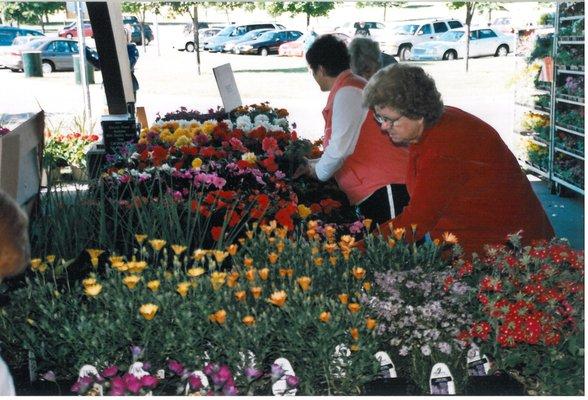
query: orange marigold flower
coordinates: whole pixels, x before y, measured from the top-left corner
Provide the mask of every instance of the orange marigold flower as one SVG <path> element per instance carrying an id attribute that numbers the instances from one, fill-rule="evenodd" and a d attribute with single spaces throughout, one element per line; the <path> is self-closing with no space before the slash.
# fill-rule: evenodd
<path id="1" fill-rule="evenodd" d="M 361 308 L 360 304 L 356 303 L 349 303 L 347 307 L 350 312 L 354 313 L 359 312 L 359 311 Z"/>
<path id="2" fill-rule="evenodd" d="M 273 252 L 269 254 L 268 258 L 271 264 L 275 264 L 277 262 L 278 258 L 279 257 L 277 253 Z"/>
<path id="3" fill-rule="evenodd" d="M 287 276 L 292 278 L 294 270 L 291 268 L 281 268 L 280 267 L 279 272 L 280 277 L 285 277 Z"/>
<path id="4" fill-rule="evenodd" d="M 372 283 L 370 282 L 364 282 L 362 286 L 365 291 L 370 291 L 372 287 Z"/>
<path id="5" fill-rule="evenodd" d="M 398 240 L 400 240 L 404 237 L 406 230 L 405 232 L 405 228 L 396 228 L 398 229 L 394 229 L 393 233 L 395 238 Z"/>
<path id="6" fill-rule="evenodd" d="M 366 326 L 368 330 L 373 330 L 377 326 L 377 322 L 375 319 L 371 318 L 367 317 L 369 318 L 366 318 Z"/>
<path id="7" fill-rule="evenodd" d="M 244 258 L 243 262 L 244 266 L 249 268 L 253 266 L 253 259 L 248 257 L 244 257 Z"/>
<path id="8" fill-rule="evenodd" d="M 246 292 L 242 290 L 240 291 L 235 292 L 235 297 L 237 301 L 241 301 L 245 300 L 246 296 Z"/>
<path id="9" fill-rule="evenodd" d="M 299 278 L 298 277 L 297 282 L 298 284 L 303 291 L 307 291 L 310 287 L 312 280 L 310 277 L 306 276 L 303 276 Z"/>
<path id="10" fill-rule="evenodd" d="M 321 257 L 315 257 L 313 261 L 316 266 L 322 266 L 323 264 L 323 258 Z"/>
<path id="11" fill-rule="evenodd" d="M 268 269 L 270 268 L 264 268 L 260 270 L 259 269 L 258 274 L 261 280 L 265 280 L 264 281 L 268 279 L 270 270 Z"/>
<path id="12" fill-rule="evenodd" d="M 323 311 L 319 316 L 319 320 L 322 322 L 326 323 L 329 322 L 329 321 L 331 317 L 331 313 L 327 311 Z"/>
<path id="13" fill-rule="evenodd" d="M 359 339 L 359 332 L 358 328 L 350 328 L 350 334 L 354 341 Z"/>
<path id="14" fill-rule="evenodd" d="M 339 294 L 338 297 L 341 303 L 343 304 L 347 304 L 348 302 L 348 294 Z"/>
<path id="15" fill-rule="evenodd" d="M 360 267 L 357 267 L 352 269 L 352 273 L 355 278 L 355 279 L 360 280 L 364 278 L 366 274 L 366 270 L 364 268 Z"/>
<path id="16" fill-rule="evenodd" d="M 256 321 L 254 317 L 250 315 L 246 315 L 248 316 L 243 317 L 242 321 L 246 326 L 250 326 L 254 324 L 255 324 Z"/>
<path id="17" fill-rule="evenodd" d="M 190 282 L 182 282 L 178 284 L 176 290 L 182 297 L 185 297 L 188 293 L 189 289 L 191 285 Z"/>
<path id="18" fill-rule="evenodd" d="M 363 220 L 363 224 L 366 229 L 367 230 L 369 231 L 371 227 L 373 221 L 370 219 L 367 218 Z"/>
<path id="19" fill-rule="evenodd" d="M 457 244 L 458 242 L 458 237 L 453 234 L 449 232 L 445 232 L 442 234 L 442 238 L 445 243 L 450 244 Z"/>
<path id="20" fill-rule="evenodd" d="M 226 281 L 226 285 L 229 287 L 235 287 L 239 278 L 239 274 L 237 271 L 233 271 L 227 276 Z"/>
<path id="21" fill-rule="evenodd" d="M 253 281 L 255 278 L 257 270 L 255 269 L 250 269 L 246 271 L 246 275 L 245 275 L 247 280 L 249 281 Z"/>
<path id="22" fill-rule="evenodd" d="M 219 324 L 220 325 L 224 324 L 226 321 L 227 314 L 225 310 L 224 309 L 220 309 L 214 313 L 209 316 L 209 320 L 210 320 Z"/>
<path id="23" fill-rule="evenodd" d="M 230 256 L 235 256 L 238 250 L 238 245 L 234 244 L 230 244 L 232 245 L 228 246 L 227 250 Z"/>
<path id="24" fill-rule="evenodd" d="M 287 294 L 284 290 L 280 290 L 280 291 L 273 292 L 268 300 L 269 302 L 278 307 L 282 307 L 284 304 L 287 298 Z"/>
<path id="25" fill-rule="evenodd" d="M 262 290 L 262 288 L 260 287 L 254 287 L 250 288 L 251 295 L 256 299 L 257 299 L 261 296 Z"/>

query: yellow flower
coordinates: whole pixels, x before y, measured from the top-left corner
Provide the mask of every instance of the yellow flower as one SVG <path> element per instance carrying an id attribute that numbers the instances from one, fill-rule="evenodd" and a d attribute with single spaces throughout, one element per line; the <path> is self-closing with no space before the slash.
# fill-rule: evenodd
<path id="1" fill-rule="evenodd" d="M 364 278 L 366 274 L 366 270 L 360 267 L 357 267 L 352 269 L 352 273 L 355 278 L 355 279 L 360 280 Z"/>
<path id="2" fill-rule="evenodd" d="M 372 287 L 372 286 L 371 282 L 364 282 L 362 286 L 365 291 L 370 291 Z"/>
<path id="3" fill-rule="evenodd" d="M 187 248 L 186 246 L 178 245 L 175 244 L 171 246 L 171 247 L 175 255 L 181 255 Z"/>
<path id="4" fill-rule="evenodd" d="M 288 231 L 288 229 L 286 228 L 277 228 L 275 229 L 276 235 L 280 238 L 285 239 L 287 235 Z"/>
<path id="5" fill-rule="evenodd" d="M 184 136 L 180 136 L 176 141 L 174 145 L 176 147 L 181 147 L 192 144 L 191 143 L 191 141 L 188 137 Z"/>
<path id="6" fill-rule="evenodd" d="M 128 267 L 126 263 L 122 261 L 119 261 L 112 263 L 112 267 L 116 269 L 120 272 L 123 272 L 128 270 Z"/>
<path id="7" fill-rule="evenodd" d="M 388 240 L 388 245 L 391 249 L 392 248 L 395 246 L 396 242 L 394 239 L 390 238 Z"/>
<path id="8" fill-rule="evenodd" d="M 46 259 L 47 262 L 52 264 L 55 260 L 55 255 L 48 255 L 47 254 Z"/>
<path id="9" fill-rule="evenodd" d="M 357 303 L 349 303 L 347 307 L 350 312 L 354 313 L 359 312 L 359 311 L 361 308 L 361 306 Z"/>
<path id="10" fill-rule="evenodd" d="M 323 311 L 319 316 L 319 320 L 322 322 L 326 323 L 329 322 L 329 321 L 331 317 L 331 313 L 327 311 Z"/>
<path id="11" fill-rule="evenodd" d="M 359 339 L 359 330 L 356 328 L 350 328 L 350 334 L 354 341 Z"/>
<path id="12" fill-rule="evenodd" d="M 45 263 L 41 263 L 37 269 L 38 272 L 44 273 L 46 270 L 48 266 L 49 265 Z"/>
<path id="13" fill-rule="evenodd" d="M 42 263 L 42 259 L 38 258 L 35 258 L 30 261 L 32 270 L 38 270 Z"/>
<path id="14" fill-rule="evenodd" d="M 213 254 L 217 263 L 222 263 L 229 254 L 230 253 L 220 250 L 215 250 Z"/>
<path id="15" fill-rule="evenodd" d="M 274 252 L 273 252 L 269 254 L 268 258 L 271 264 L 275 264 L 277 262 L 279 255 Z"/>
<path id="16" fill-rule="evenodd" d="M 308 207 L 302 204 L 301 204 L 296 208 L 298 208 L 298 212 L 299 216 L 303 219 L 306 219 L 308 216 L 312 214 L 312 210 Z"/>
<path id="17" fill-rule="evenodd" d="M 319 253 L 320 251 L 321 250 L 317 247 L 312 247 L 311 250 L 311 255 L 315 255 Z"/>
<path id="18" fill-rule="evenodd" d="M 313 261 L 316 266 L 322 266 L 323 264 L 323 258 L 321 257 L 315 257 Z"/>
<path id="19" fill-rule="evenodd" d="M 188 269 L 187 274 L 191 277 L 197 277 L 205 273 L 205 269 L 200 267 L 195 267 L 197 268 L 192 268 Z"/>
<path id="20" fill-rule="evenodd" d="M 260 287 L 254 287 L 250 288 L 251 295 L 256 299 L 257 299 L 261 296 L 262 290 L 262 288 Z"/>
<path id="21" fill-rule="evenodd" d="M 109 260 L 111 264 L 119 263 L 124 262 L 124 258 L 123 256 L 119 256 L 113 255 L 109 257 Z"/>
<path id="22" fill-rule="evenodd" d="M 330 226 L 325 226 L 324 231 L 325 235 L 327 238 L 328 239 L 333 239 L 336 232 L 336 228 L 333 228 L 335 227 L 328 225 Z"/>
<path id="23" fill-rule="evenodd" d="M 191 164 L 192 168 L 195 169 L 200 169 L 203 163 L 202 159 L 201 159 L 197 157 L 195 158 L 194 158 Z"/>
<path id="24" fill-rule="evenodd" d="M 191 283 L 189 282 L 181 282 L 177 284 L 177 285 L 176 291 L 181 295 L 179 296 L 185 297 L 188 293 Z"/>
<path id="25" fill-rule="evenodd" d="M 287 298 L 287 294 L 284 290 L 280 290 L 275 292 L 271 294 L 269 299 L 268 300 L 269 302 L 278 307 L 282 307 L 284 304 Z"/>
<path id="26" fill-rule="evenodd" d="M 138 244 L 142 244 L 148 236 L 144 234 L 135 234 L 135 238 L 138 243 Z"/>
<path id="27" fill-rule="evenodd" d="M 241 301 L 245 300 L 246 296 L 246 292 L 242 290 L 240 291 L 235 292 L 235 297 L 237 301 Z"/>
<path id="28" fill-rule="evenodd" d="M 350 351 L 355 352 L 359 351 L 360 347 L 359 344 L 358 344 L 355 343 L 350 346 Z"/>
<path id="29" fill-rule="evenodd" d="M 100 293 L 102 289 L 102 285 L 96 283 L 92 285 L 86 286 L 84 291 L 87 296 L 92 297 L 96 296 Z"/>
<path id="30" fill-rule="evenodd" d="M 89 286 L 95 285 L 97 282 L 95 278 L 87 278 L 82 281 L 83 286 L 86 288 Z"/>
<path id="31" fill-rule="evenodd" d="M 244 266 L 249 268 L 253 266 L 253 259 L 248 257 L 244 257 L 243 264 L 244 262 Z"/>
<path id="32" fill-rule="evenodd" d="M 216 322 L 220 325 L 224 324 L 226 321 L 227 314 L 225 310 L 224 309 L 220 309 L 214 313 L 209 316 L 209 318 L 212 322 Z"/>
<path id="33" fill-rule="evenodd" d="M 348 294 L 339 294 L 338 297 L 341 303 L 343 304 L 347 304 L 348 302 Z"/>
<path id="34" fill-rule="evenodd" d="M 279 272 L 280 277 L 292 277 L 293 275 L 294 270 L 291 268 L 281 268 L 280 267 Z"/>
<path id="35" fill-rule="evenodd" d="M 258 274 L 261 280 L 265 280 L 264 281 L 268 279 L 270 270 L 268 268 L 264 268 L 260 270 L 259 269 Z"/>
<path id="36" fill-rule="evenodd" d="M 94 258 L 99 258 L 102 253 L 104 253 L 104 250 L 98 249 L 86 249 L 86 250 L 89 255 L 91 259 Z"/>
<path id="37" fill-rule="evenodd" d="M 377 326 L 377 322 L 375 319 L 371 318 L 367 317 L 369 318 L 366 318 L 366 326 L 368 330 L 373 330 Z"/>
<path id="38" fill-rule="evenodd" d="M 206 256 L 207 252 L 207 251 L 202 249 L 198 249 L 193 252 L 193 256 L 192 256 L 196 261 L 200 261 Z"/>
<path id="39" fill-rule="evenodd" d="M 147 320 L 152 320 L 157 312 L 159 307 L 158 306 L 151 303 L 147 303 L 142 305 L 139 310 L 140 314 Z"/>
<path id="40" fill-rule="evenodd" d="M 235 256 L 238 250 L 238 246 L 235 244 L 230 244 L 232 245 L 228 246 L 227 250 L 230 256 Z"/>
<path id="41" fill-rule="evenodd" d="M 254 324 L 255 324 L 255 319 L 253 316 L 249 315 L 243 317 L 242 321 L 246 326 L 250 326 Z"/>
<path id="42" fill-rule="evenodd" d="M 159 239 L 153 239 L 149 241 L 150 244 L 155 251 L 159 251 L 165 246 L 166 242 L 165 240 Z"/>
<path id="43" fill-rule="evenodd" d="M 335 251 L 336 251 L 338 247 L 336 243 L 327 243 L 324 245 L 324 249 L 328 252 L 327 253 L 331 254 Z"/>
<path id="44" fill-rule="evenodd" d="M 453 234 L 449 232 L 444 232 L 442 236 L 443 241 L 448 244 L 457 244 L 458 242 L 458 238 Z"/>
<path id="45" fill-rule="evenodd" d="M 90 259 L 92 266 L 96 268 L 98 266 L 99 260 L 97 257 L 94 257 Z"/>
<path id="46" fill-rule="evenodd" d="M 310 287 L 312 280 L 311 278 L 306 276 L 303 276 L 299 278 L 298 277 L 297 282 L 298 284 L 302 290 L 303 291 L 307 291 Z"/>
<path id="47" fill-rule="evenodd" d="M 237 281 L 239 277 L 239 273 L 235 271 L 232 271 L 227 277 L 227 281 L 226 283 L 228 287 L 233 287 L 237 285 Z"/>
<path id="48" fill-rule="evenodd" d="M 256 273 L 256 269 L 250 269 L 248 270 L 247 270 L 245 275 L 247 280 L 249 281 L 253 281 L 255 279 Z"/>
<path id="49" fill-rule="evenodd" d="M 396 228 L 398 229 L 394 229 L 393 233 L 396 240 L 400 240 L 404 237 L 405 233 L 405 228 Z"/>
<path id="50" fill-rule="evenodd" d="M 252 164 L 256 162 L 257 160 L 255 153 L 251 152 L 246 152 L 248 153 L 244 153 L 241 157 L 241 159 L 248 162 Z"/>
<path id="51" fill-rule="evenodd" d="M 134 273 L 139 273 L 143 271 L 143 270 L 147 268 L 147 262 L 145 261 L 137 261 L 133 259 L 133 260 L 128 262 L 127 264 L 127 268 L 129 272 Z"/>
<path id="52" fill-rule="evenodd" d="M 369 231 L 371 227 L 373 221 L 372 220 L 372 219 L 367 218 L 363 220 L 363 224 L 366 229 L 367 230 Z"/>
<path id="53" fill-rule="evenodd" d="M 212 286 L 214 290 L 217 290 L 224 285 L 227 274 L 223 272 L 213 272 L 210 279 Z"/>
<path id="54" fill-rule="evenodd" d="M 140 277 L 136 275 L 130 275 L 123 278 L 123 284 L 125 284 L 129 289 L 133 289 L 138 283 L 140 281 Z"/>
<path id="55" fill-rule="evenodd" d="M 439 238 L 437 238 L 433 240 L 433 242 L 435 246 L 439 246 L 440 242 Z"/>
<path id="56" fill-rule="evenodd" d="M 147 287 L 152 291 L 154 292 L 158 290 L 160 286 L 160 281 L 158 280 L 152 280 L 147 283 Z"/>
<path id="57" fill-rule="evenodd" d="M 338 257 L 334 256 L 330 256 L 329 259 L 329 261 L 332 266 L 336 266 L 338 261 Z"/>

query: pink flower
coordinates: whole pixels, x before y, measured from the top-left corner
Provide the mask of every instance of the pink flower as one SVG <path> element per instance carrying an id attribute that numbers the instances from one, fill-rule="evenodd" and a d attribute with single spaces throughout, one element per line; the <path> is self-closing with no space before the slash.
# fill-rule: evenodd
<path id="1" fill-rule="evenodd" d="M 152 389 L 156 387 L 158 383 L 158 379 L 154 376 L 150 375 L 146 375 L 142 377 L 140 381 L 142 386 L 148 388 L 148 389 Z"/>
<path id="2" fill-rule="evenodd" d="M 291 375 L 287 375 L 286 378 L 286 382 L 289 388 L 294 388 L 298 387 L 299 383 L 299 379 L 297 376 Z"/>
<path id="3" fill-rule="evenodd" d="M 233 150 L 243 152 L 243 153 L 248 151 L 248 150 L 238 138 L 237 138 L 234 137 L 229 140 L 229 145 L 230 143 L 231 147 Z"/>
<path id="4" fill-rule="evenodd" d="M 349 228 L 350 233 L 351 233 L 355 234 L 360 233 L 364 226 L 362 222 L 361 221 L 357 221 L 352 224 L 351 225 Z"/>
<path id="5" fill-rule="evenodd" d="M 141 381 L 136 377 L 130 374 L 124 374 L 126 375 L 122 378 L 125 382 L 126 387 L 130 392 L 134 394 L 138 394 L 142 387 Z"/>
<path id="6" fill-rule="evenodd" d="M 169 370 L 175 374 L 180 376 L 183 374 L 184 370 L 184 366 L 179 362 L 175 360 L 168 360 L 168 366 Z"/>
<path id="7" fill-rule="evenodd" d="M 225 385 L 223 389 L 223 394 L 227 396 L 236 396 L 238 393 L 237 388 L 232 384 L 230 385 Z"/>
<path id="8" fill-rule="evenodd" d="M 281 153 L 279 149 L 278 143 L 276 139 L 272 137 L 265 137 L 262 141 L 262 149 L 270 156 L 277 155 L 275 154 Z"/>
<path id="9" fill-rule="evenodd" d="M 218 370 L 212 377 L 212 379 L 215 385 L 220 386 L 224 385 L 230 378 L 232 381 L 232 375 L 230 370 L 227 365 L 222 365 Z"/>
<path id="10" fill-rule="evenodd" d="M 201 379 L 198 376 L 191 374 L 188 379 L 189 384 L 191 389 L 194 390 L 199 390 L 203 387 Z"/>
<path id="11" fill-rule="evenodd" d="M 118 370 L 117 366 L 113 365 L 112 365 L 103 370 L 102 375 L 103 376 L 106 378 L 111 378 L 115 376 L 118 372 Z"/>

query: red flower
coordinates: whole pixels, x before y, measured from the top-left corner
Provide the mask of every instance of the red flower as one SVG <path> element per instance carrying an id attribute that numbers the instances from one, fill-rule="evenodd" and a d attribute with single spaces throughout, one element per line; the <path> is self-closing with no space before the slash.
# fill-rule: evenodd
<path id="1" fill-rule="evenodd" d="M 313 214 L 317 214 L 321 212 L 322 211 L 322 207 L 318 204 L 316 203 L 312 203 L 310 206 L 310 208 Z"/>
<path id="2" fill-rule="evenodd" d="M 481 290 L 484 291 L 494 292 L 498 292 L 502 290 L 502 283 L 499 278 L 494 278 L 490 276 L 486 276 L 482 279 L 481 284 Z"/>
<path id="3" fill-rule="evenodd" d="M 151 155 L 153 162 L 154 165 L 158 166 L 162 164 L 167 158 L 168 153 L 167 149 L 164 148 L 160 146 L 154 146 Z"/>
<path id="4" fill-rule="evenodd" d="M 281 209 L 276 213 L 275 217 L 278 223 L 285 227 L 290 231 L 294 229 L 293 221 L 291 217 L 297 210 L 297 206 L 294 204 L 289 204 L 289 205 Z"/>
<path id="5" fill-rule="evenodd" d="M 550 346 L 554 346 L 558 345 L 561 339 L 561 335 L 557 332 L 553 332 L 548 334 L 544 337 L 544 341 L 545 345 Z"/>
<path id="6" fill-rule="evenodd" d="M 278 170 L 278 165 L 273 157 L 270 157 L 265 159 L 261 162 L 268 172 L 274 172 Z"/>
<path id="7" fill-rule="evenodd" d="M 210 158 L 214 157 L 217 155 L 217 151 L 212 147 L 202 147 L 200 150 L 200 155 L 201 157 Z"/>
<path id="8" fill-rule="evenodd" d="M 454 282 L 455 281 L 453 277 L 451 276 L 447 276 L 444 281 L 444 286 L 443 288 L 446 292 L 450 289 Z"/>
<path id="9" fill-rule="evenodd" d="M 481 293 L 478 293 L 477 297 L 481 304 L 486 305 L 489 303 L 489 300 L 487 296 Z"/>
<path id="10" fill-rule="evenodd" d="M 222 231 L 222 227 L 216 226 L 214 227 L 212 227 L 211 231 L 212 239 L 215 241 L 219 241 Z"/>
<path id="11" fill-rule="evenodd" d="M 237 161 L 237 165 L 240 169 L 244 169 L 249 168 L 255 165 L 256 164 L 249 161 L 243 160 L 239 160 Z"/>
<path id="12" fill-rule="evenodd" d="M 198 148 L 193 146 L 182 146 L 180 149 L 181 153 L 185 155 L 194 156 L 196 156 L 198 153 Z"/>
<path id="13" fill-rule="evenodd" d="M 490 334 L 492 329 L 490 324 L 485 321 L 481 321 L 483 322 L 475 323 L 473 324 L 470 330 L 470 335 L 473 337 L 479 338 L 484 341 L 488 340 L 489 334 Z"/>
<path id="14" fill-rule="evenodd" d="M 329 198 L 326 199 L 322 200 L 321 199 L 320 204 L 325 214 L 329 214 L 331 213 L 333 209 L 339 208 L 343 205 L 340 202 Z"/>
<path id="15" fill-rule="evenodd" d="M 466 261 L 459 269 L 457 275 L 459 277 L 467 276 L 473 273 L 473 265 L 470 261 Z"/>

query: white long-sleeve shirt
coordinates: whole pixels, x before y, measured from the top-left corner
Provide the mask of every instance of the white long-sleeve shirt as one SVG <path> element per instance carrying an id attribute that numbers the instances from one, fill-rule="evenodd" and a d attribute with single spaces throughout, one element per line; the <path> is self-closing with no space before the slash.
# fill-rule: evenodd
<path id="1" fill-rule="evenodd" d="M 362 90 L 355 87 L 347 86 L 338 90 L 334 98 L 332 114 L 332 131 L 329 143 L 322 156 L 316 164 L 315 167 L 316 174 L 319 180 L 326 181 L 332 177 L 342 166 L 346 158 L 353 154 L 360 134 L 360 130 L 369 110 L 362 105 Z"/>
<path id="2" fill-rule="evenodd" d="M 12 378 L 9 371 L 7 366 L 4 361 L 0 357 L 0 396 L 15 396 L 15 390 Z"/>

